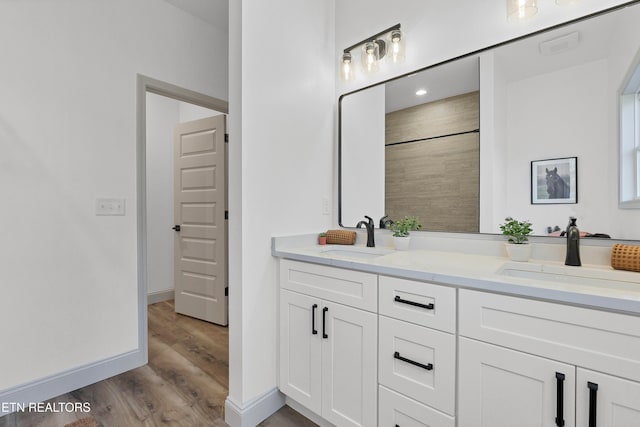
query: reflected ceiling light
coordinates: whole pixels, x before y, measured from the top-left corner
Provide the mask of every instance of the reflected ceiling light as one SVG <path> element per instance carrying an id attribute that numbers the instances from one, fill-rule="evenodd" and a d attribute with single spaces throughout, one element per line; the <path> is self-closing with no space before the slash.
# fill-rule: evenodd
<path id="1" fill-rule="evenodd" d="M 537 4 L 537 0 L 507 0 L 507 16 L 509 20 L 523 20 L 529 18 L 533 16 L 537 13 L 538 9 Z"/>
<path id="2" fill-rule="evenodd" d="M 353 80 L 355 71 L 353 55 L 357 53 L 356 48 L 362 46 L 360 53 L 360 57 L 362 69 L 366 72 L 374 72 L 378 70 L 380 60 L 387 55 L 391 62 L 397 63 L 404 60 L 404 37 L 401 29 L 401 25 L 397 24 L 345 49 L 341 57 L 340 74 L 342 80 L 346 81 Z M 386 35 L 390 35 L 386 41 L 382 37 Z"/>
<path id="3" fill-rule="evenodd" d="M 418 96 L 422 96 L 427 94 L 427 90 L 425 89 L 420 89 L 416 91 L 416 95 Z"/>

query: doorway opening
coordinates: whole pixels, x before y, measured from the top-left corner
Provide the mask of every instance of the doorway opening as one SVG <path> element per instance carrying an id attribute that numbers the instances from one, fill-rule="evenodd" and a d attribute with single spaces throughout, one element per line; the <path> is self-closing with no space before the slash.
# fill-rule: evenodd
<path id="1" fill-rule="evenodd" d="M 137 155 L 138 261 L 139 333 L 140 347 L 148 359 L 148 321 L 147 304 L 173 299 L 174 287 L 174 278 L 173 257 L 176 232 L 170 228 L 175 227 L 173 194 L 174 190 L 174 128 L 178 123 L 199 121 L 204 117 L 226 115 L 228 111 L 228 103 L 224 101 L 142 75 L 138 75 L 137 94 Z M 226 225 L 223 220 L 224 235 L 222 240 L 226 254 Z M 223 185 L 226 189 L 226 176 L 222 176 Z M 193 276 L 205 277 L 204 274 L 197 273 Z M 203 252 L 211 252 L 206 246 Z M 196 180 L 206 175 L 201 173 Z M 226 155 L 222 162 L 226 165 Z M 215 185 L 220 186 L 220 178 Z M 221 206 L 226 207 L 226 199 Z M 203 243 L 195 238 L 191 240 Z M 203 141 L 195 141 L 196 145 Z"/>

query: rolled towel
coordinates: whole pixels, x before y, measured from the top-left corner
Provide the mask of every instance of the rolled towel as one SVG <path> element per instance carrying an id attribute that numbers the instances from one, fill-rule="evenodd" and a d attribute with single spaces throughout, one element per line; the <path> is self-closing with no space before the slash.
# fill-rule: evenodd
<path id="1" fill-rule="evenodd" d="M 352 231 L 344 230 L 328 230 L 326 234 L 327 236 L 327 244 L 332 244 L 351 245 L 355 244 L 356 238 L 356 232 Z"/>
<path id="2" fill-rule="evenodd" d="M 625 270 L 640 272 L 640 246 L 621 244 L 617 243 L 612 247 L 611 264 L 614 269 Z"/>

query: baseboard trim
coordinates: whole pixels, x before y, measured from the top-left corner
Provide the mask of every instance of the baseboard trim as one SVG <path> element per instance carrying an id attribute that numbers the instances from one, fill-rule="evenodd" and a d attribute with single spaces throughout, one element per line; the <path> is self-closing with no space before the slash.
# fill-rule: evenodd
<path id="1" fill-rule="evenodd" d="M 290 407 L 294 410 L 310 420 L 316 424 L 321 427 L 333 427 L 335 426 L 323 418 L 301 404 L 287 396 L 285 401 L 286 405 Z"/>
<path id="2" fill-rule="evenodd" d="M 15 387 L 0 391 L 0 402 L 7 402 L 25 404 L 40 402 L 58 396 L 141 366 L 147 363 L 145 352 L 138 349 L 127 353 L 53 375 Z M 3 412 L 0 404 L 0 416 L 5 415 L 11 412 Z"/>
<path id="3" fill-rule="evenodd" d="M 225 422 L 232 427 L 254 427 L 280 409 L 285 403 L 285 396 L 276 388 L 271 390 L 253 399 L 245 404 L 241 407 L 227 397 L 225 404 Z"/>
<path id="4" fill-rule="evenodd" d="M 157 303 L 174 299 L 175 293 L 174 289 L 152 292 L 147 295 L 147 303 L 148 305 Z"/>

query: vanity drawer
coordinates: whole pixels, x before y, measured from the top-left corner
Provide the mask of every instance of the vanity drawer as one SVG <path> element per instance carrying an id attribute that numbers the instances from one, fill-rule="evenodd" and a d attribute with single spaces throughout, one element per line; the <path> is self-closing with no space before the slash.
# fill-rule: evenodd
<path id="1" fill-rule="evenodd" d="M 459 296 L 459 335 L 464 336 L 592 369 L 640 381 L 640 317 L 529 299 L 461 289 Z"/>
<path id="2" fill-rule="evenodd" d="M 455 408 L 455 387 L 456 341 L 454 335 L 385 317 L 379 315 L 379 372 L 378 377 L 379 383 L 408 396 L 424 404 L 431 406 L 453 416 Z"/>
<path id="3" fill-rule="evenodd" d="M 379 310 L 380 314 L 451 333 L 455 333 L 456 325 L 456 290 L 453 288 L 421 282 L 384 276 L 379 276 Z"/>
<path id="4" fill-rule="evenodd" d="M 377 312 L 377 297 L 378 279 L 376 274 L 362 272 L 284 259 L 280 261 L 280 287 L 326 300 L 374 312 Z"/>
<path id="5" fill-rule="evenodd" d="M 381 427 L 391 427 L 395 426 L 406 427 L 455 427 L 455 419 L 393 391 L 383 386 L 379 386 L 379 421 L 378 425 Z"/>

